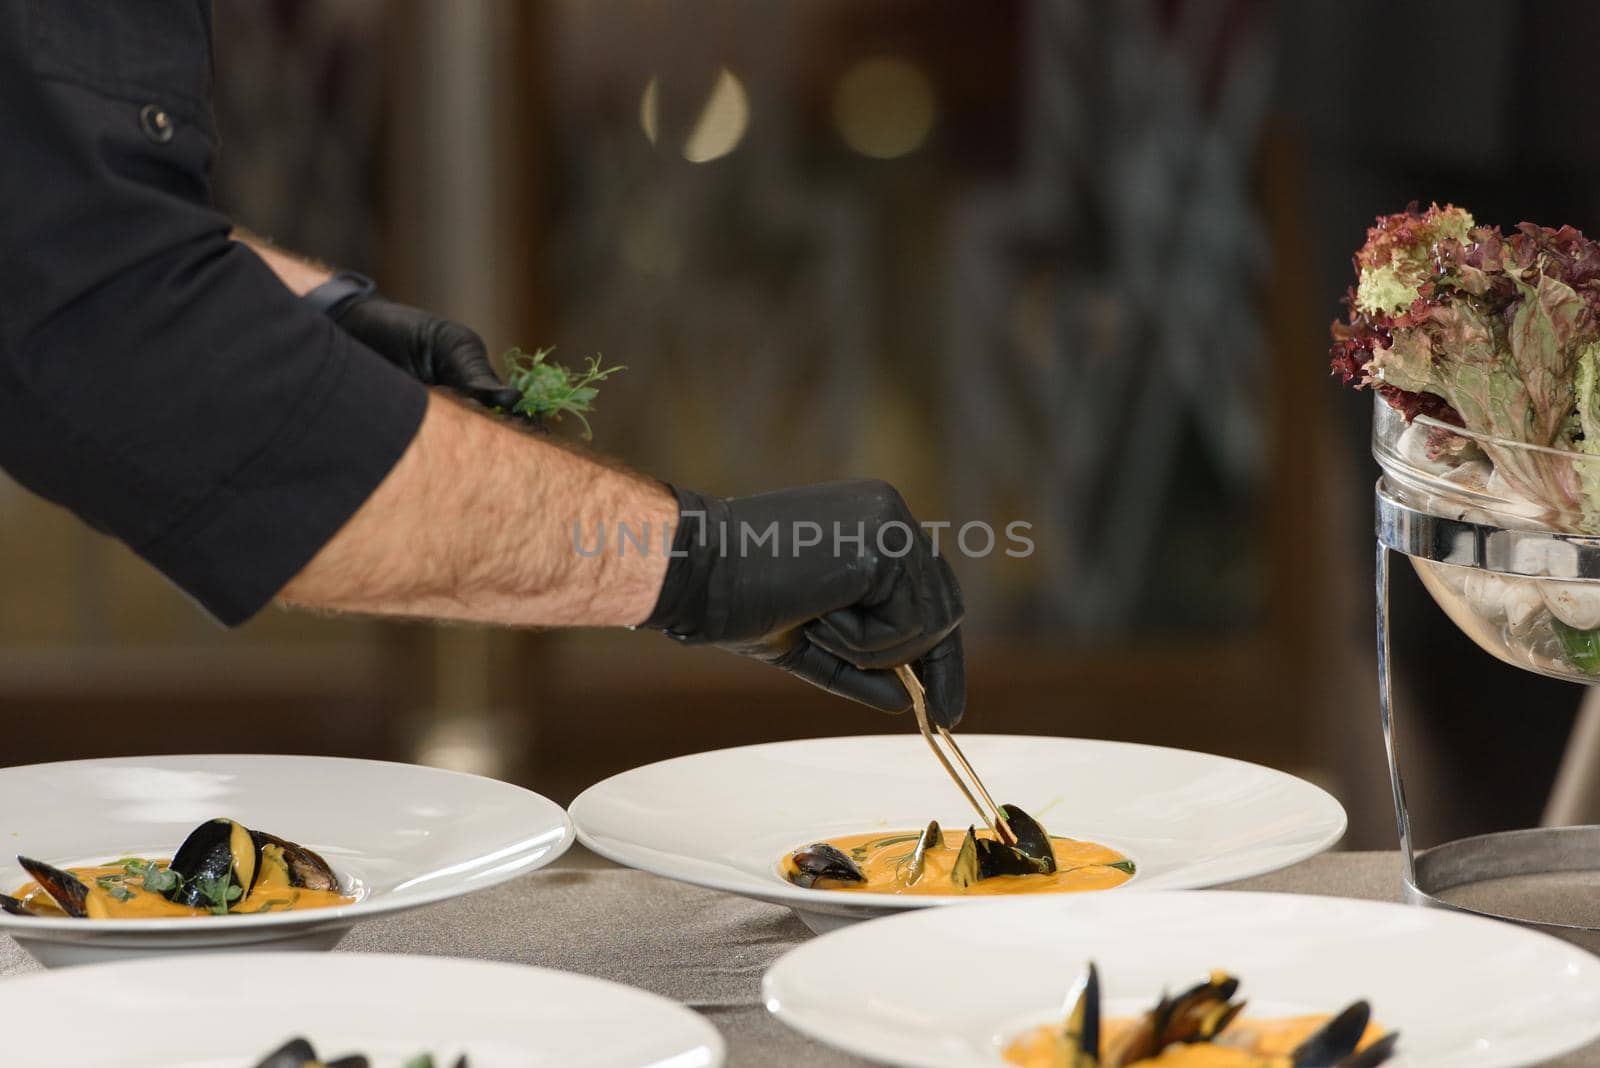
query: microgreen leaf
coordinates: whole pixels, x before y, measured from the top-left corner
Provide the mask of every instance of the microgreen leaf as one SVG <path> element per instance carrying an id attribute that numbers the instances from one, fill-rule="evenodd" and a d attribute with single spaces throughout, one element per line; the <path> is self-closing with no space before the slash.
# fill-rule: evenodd
<path id="1" fill-rule="evenodd" d="M 208 904 L 211 912 L 218 915 L 227 914 L 229 904 L 242 896 L 242 889 L 233 883 L 231 873 L 218 877 L 201 876 L 194 880 L 194 885 Z"/>
<path id="2" fill-rule="evenodd" d="M 1131 876 L 1136 873 L 1136 868 L 1135 864 L 1132 860 L 1124 859 L 1105 865 L 1123 872 Z"/>
<path id="3" fill-rule="evenodd" d="M 164 895 L 179 888 L 182 883 L 182 878 L 178 873 L 162 868 L 154 862 L 148 862 L 133 858 L 121 862 L 128 875 L 138 877 L 146 891 Z"/>
<path id="4" fill-rule="evenodd" d="M 553 349 L 542 348 L 531 354 L 515 348 L 505 354 L 508 383 L 523 395 L 513 409 L 515 413 L 558 420 L 565 414 L 572 414 L 583 424 L 583 438 L 592 438 L 592 430 L 585 416 L 598 392 L 595 384 L 626 368 L 619 366 L 603 368 L 599 355 L 589 357 L 582 371 L 573 371 L 560 364 L 546 361 Z"/>
<path id="5" fill-rule="evenodd" d="M 97 886 L 118 902 L 126 902 L 135 896 L 134 892 L 123 885 L 123 876 L 114 874 L 108 874 L 95 878 Z"/>

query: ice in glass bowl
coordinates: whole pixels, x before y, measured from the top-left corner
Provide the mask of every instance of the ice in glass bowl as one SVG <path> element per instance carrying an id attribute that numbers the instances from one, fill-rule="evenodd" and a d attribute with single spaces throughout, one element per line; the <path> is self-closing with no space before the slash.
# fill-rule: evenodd
<path id="1" fill-rule="evenodd" d="M 1411 424 L 1381 399 L 1375 399 L 1373 446 L 1389 494 L 1416 511 L 1500 530 L 1555 533 L 1600 541 L 1600 510 L 1588 502 L 1600 500 L 1600 456 L 1509 441 L 1473 433 L 1420 415 Z M 1482 649 L 1514 666 L 1581 683 L 1600 683 L 1600 578 L 1539 577 L 1536 565 L 1533 574 L 1511 574 L 1411 557 L 1425 588 L 1451 620 Z"/>

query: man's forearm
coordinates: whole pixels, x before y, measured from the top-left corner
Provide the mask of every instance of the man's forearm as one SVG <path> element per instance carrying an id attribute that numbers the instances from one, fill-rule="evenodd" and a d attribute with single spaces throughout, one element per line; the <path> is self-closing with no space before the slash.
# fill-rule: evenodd
<path id="1" fill-rule="evenodd" d="M 632 625 L 645 621 L 654 606 L 667 567 L 662 535 L 677 519 L 677 502 L 662 485 L 603 465 L 477 414 L 434 392 L 419 433 L 391 473 L 345 526 L 281 592 L 280 599 L 293 605 L 368 614 L 444 618 L 515 625 Z M 619 552 L 618 524 L 648 538 L 648 552 L 627 541 Z M 594 552 L 596 538 L 603 529 L 603 551 Z"/>

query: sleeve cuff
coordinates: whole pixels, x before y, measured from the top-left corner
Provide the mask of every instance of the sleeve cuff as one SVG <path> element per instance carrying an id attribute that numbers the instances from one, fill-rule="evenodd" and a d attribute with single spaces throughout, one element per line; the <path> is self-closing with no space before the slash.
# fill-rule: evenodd
<path id="1" fill-rule="evenodd" d="M 138 550 L 149 562 L 169 576 L 181 576 L 181 586 L 199 605 L 226 626 L 238 626 L 260 611 L 344 525 L 394 467 L 418 431 L 428 401 L 426 390 L 330 324 L 329 360 L 300 417 L 220 486 L 191 518 Z"/>

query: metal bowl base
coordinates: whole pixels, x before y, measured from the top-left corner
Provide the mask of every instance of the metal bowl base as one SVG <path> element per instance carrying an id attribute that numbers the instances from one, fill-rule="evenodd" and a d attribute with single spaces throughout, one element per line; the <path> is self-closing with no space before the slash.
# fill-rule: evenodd
<path id="1" fill-rule="evenodd" d="M 1527 573 L 1529 552 L 1489 553 L 1509 533 L 1465 524 L 1440 523 L 1397 502 L 1379 482 L 1376 559 L 1377 640 L 1380 710 L 1402 858 L 1406 900 L 1413 904 L 1469 913 L 1544 931 L 1600 955 L 1600 826 L 1543 827 L 1500 832 L 1458 839 L 1422 850 L 1415 846 L 1400 757 L 1389 641 L 1390 554 L 1394 553 L 1497 573 Z M 1600 540 L 1589 539 L 1583 544 L 1578 577 L 1586 577 L 1600 556 Z M 1566 547 L 1566 541 L 1549 534 L 1546 546 Z M 1536 563 L 1547 572 L 1552 556 L 1546 552 Z"/>
<path id="2" fill-rule="evenodd" d="M 1600 954 L 1600 825 L 1514 830 L 1459 839 L 1415 853 L 1404 890 L 1410 903 L 1479 915 L 1533 928 Z"/>

